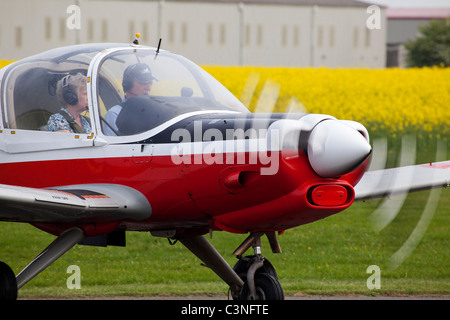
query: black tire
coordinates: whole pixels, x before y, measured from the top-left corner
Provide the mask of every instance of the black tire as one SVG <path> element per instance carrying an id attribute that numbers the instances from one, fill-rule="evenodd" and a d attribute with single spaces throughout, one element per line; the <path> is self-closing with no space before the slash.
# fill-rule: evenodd
<path id="1" fill-rule="evenodd" d="M 255 282 L 256 300 L 284 300 L 284 294 L 281 286 L 279 282 L 276 278 L 269 274 L 265 273 L 256 273 L 255 276 Z M 249 289 L 248 284 L 249 283 L 245 282 L 241 292 L 241 300 L 249 300 Z"/>
<path id="2" fill-rule="evenodd" d="M 238 262 L 234 265 L 233 269 L 239 276 L 242 280 L 246 281 L 247 272 L 249 267 L 251 263 L 251 259 L 252 259 L 256 256 L 248 256 L 243 259 L 238 260 Z M 271 275 L 277 279 L 278 278 L 275 269 L 268 259 L 264 259 L 264 262 L 262 267 L 256 270 L 256 274 L 261 273 L 266 273 Z"/>
<path id="3" fill-rule="evenodd" d="M 6 264 L 0 261 L 0 300 L 17 300 L 17 283 L 15 275 L 11 268 Z"/>

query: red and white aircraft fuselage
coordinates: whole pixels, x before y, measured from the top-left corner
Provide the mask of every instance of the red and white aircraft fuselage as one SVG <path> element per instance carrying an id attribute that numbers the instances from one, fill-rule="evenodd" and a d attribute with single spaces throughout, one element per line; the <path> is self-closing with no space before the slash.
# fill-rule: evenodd
<path id="1" fill-rule="evenodd" d="M 13 281 L 11 276 L 0 293 L 5 297 L 17 297 L 17 290 L 75 244 L 96 239 L 105 245 L 114 243 L 108 235 L 133 231 L 149 231 L 156 235 L 179 240 L 209 266 L 230 286 L 234 298 L 257 298 L 280 299 L 283 294 L 272 265 L 260 255 L 260 236 L 267 233 L 273 251 L 279 251 L 275 233 L 324 218 L 348 208 L 355 199 L 371 197 L 372 179 L 358 185 L 363 197 L 358 197 L 355 187 L 365 174 L 371 149 L 368 132 L 360 123 L 338 120 L 328 115 L 306 114 L 252 114 L 226 89 L 199 67 L 181 56 L 147 47 L 134 45 L 90 44 L 52 50 L 17 62 L 1 70 L 0 183 L 0 220 L 26 222 L 57 236 L 54 244 L 21 272 Z M 60 112 L 61 105 L 57 98 L 58 85 L 66 76 L 78 74 L 86 75 L 88 100 L 87 114 L 90 125 L 88 132 L 51 132 L 47 127 L 50 115 Z M 252 245 L 255 249 L 256 256 L 241 259 L 233 271 L 202 235 L 215 230 L 251 234 L 235 252 L 240 257 Z M 151 75 L 151 92 L 126 98 L 133 81 L 149 75 L 132 73 L 143 66 Z M 439 179 L 412 187 L 417 189 L 445 185 L 448 179 L 440 175 Z M 377 189 L 376 197 L 389 194 L 388 186 Z M 114 109 L 121 110 L 112 122 L 108 113 Z"/>

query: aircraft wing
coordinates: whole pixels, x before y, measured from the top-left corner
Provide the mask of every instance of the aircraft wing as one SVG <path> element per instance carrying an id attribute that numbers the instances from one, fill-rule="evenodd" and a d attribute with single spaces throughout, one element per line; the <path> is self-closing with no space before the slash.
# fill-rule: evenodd
<path id="1" fill-rule="evenodd" d="M 450 161 L 443 161 L 426 164 L 407 166 L 395 168 L 371 171 L 367 171 L 359 182 L 355 187 L 355 201 L 375 198 L 379 198 L 391 195 L 408 193 L 409 192 L 437 188 L 446 187 L 450 185 Z"/>
<path id="2" fill-rule="evenodd" d="M 151 207 L 145 196 L 135 189 L 123 185 L 107 184 L 92 184 L 65 186 L 46 189 L 15 186 L 0 184 L 0 220 L 7 221 L 30 222 L 71 223 L 86 223 L 115 221 L 125 219 L 142 220 L 151 216 Z"/>

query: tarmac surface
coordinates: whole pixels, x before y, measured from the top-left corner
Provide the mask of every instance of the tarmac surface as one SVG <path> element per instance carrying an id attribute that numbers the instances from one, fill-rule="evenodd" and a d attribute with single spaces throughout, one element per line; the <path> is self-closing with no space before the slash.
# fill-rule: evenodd
<path id="1" fill-rule="evenodd" d="M 311 296 L 285 296 L 285 300 L 292 301 L 296 300 L 301 301 L 337 301 L 341 300 L 348 301 L 373 301 L 377 300 L 386 301 L 400 301 L 404 300 L 409 301 L 436 301 L 443 300 L 450 301 L 450 295 L 443 296 L 439 295 L 425 296 L 355 296 L 351 295 L 337 296 L 322 296 L 315 295 Z M 75 299 L 84 300 L 122 300 L 126 301 L 141 300 L 157 300 L 164 301 L 162 300 L 193 301 L 233 301 L 232 299 L 225 296 L 118 296 L 116 297 L 99 297 L 77 298 Z"/>

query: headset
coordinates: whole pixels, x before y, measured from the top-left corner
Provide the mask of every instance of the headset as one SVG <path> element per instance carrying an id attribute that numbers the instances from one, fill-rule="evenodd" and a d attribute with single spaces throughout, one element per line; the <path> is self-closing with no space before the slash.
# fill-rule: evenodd
<path id="1" fill-rule="evenodd" d="M 133 73 L 135 69 L 138 64 L 134 64 L 127 67 L 124 72 L 123 77 L 122 85 L 124 92 L 126 92 L 130 90 L 133 86 L 133 79 L 134 81 Z"/>
<path id="2" fill-rule="evenodd" d="M 124 92 L 131 90 L 133 86 L 134 78 L 141 82 L 150 82 L 153 80 L 157 80 L 152 74 L 150 69 L 148 65 L 139 62 L 139 63 L 128 66 L 124 71 L 122 85 Z M 145 70 L 145 75 L 144 73 Z"/>
<path id="3" fill-rule="evenodd" d="M 69 79 L 71 75 L 68 75 L 63 78 L 62 79 L 63 97 L 64 101 L 70 105 L 77 105 L 78 101 L 77 93 L 76 93 L 70 88 L 69 83 Z"/>

